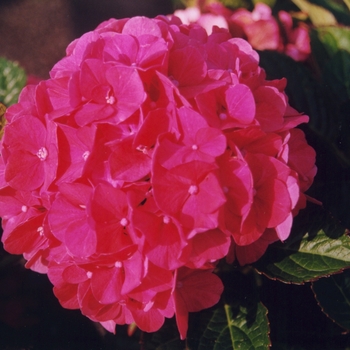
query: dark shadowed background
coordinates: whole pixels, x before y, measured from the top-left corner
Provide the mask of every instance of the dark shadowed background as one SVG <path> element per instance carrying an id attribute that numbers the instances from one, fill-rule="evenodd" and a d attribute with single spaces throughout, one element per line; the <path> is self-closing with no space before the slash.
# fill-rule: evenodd
<path id="1" fill-rule="evenodd" d="M 0 0 L 0 55 L 12 60 L 18 61 L 28 73 L 44 78 L 48 78 L 48 72 L 57 61 L 65 55 L 65 48 L 72 40 L 93 29 L 102 21 L 112 18 L 121 18 L 141 15 L 153 17 L 159 14 L 167 14 L 172 12 L 172 5 L 170 0 L 48 0 Z"/>

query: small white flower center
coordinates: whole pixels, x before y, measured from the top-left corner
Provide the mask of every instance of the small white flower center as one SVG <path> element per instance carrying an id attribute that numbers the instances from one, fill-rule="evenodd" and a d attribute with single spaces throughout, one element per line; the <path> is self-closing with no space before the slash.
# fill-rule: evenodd
<path id="1" fill-rule="evenodd" d="M 36 154 L 38 158 L 42 161 L 43 161 L 47 158 L 48 154 L 48 152 L 46 148 L 45 147 L 41 147 Z"/>
<path id="2" fill-rule="evenodd" d="M 116 101 L 115 97 L 112 95 L 108 94 L 106 97 L 106 102 L 109 104 L 114 104 Z"/>
<path id="3" fill-rule="evenodd" d="M 90 152 L 89 151 L 85 151 L 82 156 L 83 160 L 86 161 L 90 154 Z"/>
<path id="4" fill-rule="evenodd" d="M 23 205 L 21 208 L 22 212 L 25 212 L 23 213 L 27 212 L 28 208 L 26 205 Z"/>
<path id="5" fill-rule="evenodd" d="M 192 150 L 197 150 L 198 149 L 198 145 L 194 144 L 192 146 Z"/>
<path id="6" fill-rule="evenodd" d="M 140 145 L 136 147 L 137 150 L 145 154 L 148 154 L 148 150 L 147 146 L 141 145 Z"/>
<path id="7" fill-rule="evenodd" d="M 41 237 L 42 236 L 44 235 L 44 230 L 42 226 L 40 226 L 41 227 L 38 227 L 37 231 Z"/>
<path id="8" fill-rule="evenodd" d="M 192 194 L 197 194 L 198 192 L 198 186 L 194 185 L 191 185 L 188 190 L 189 194 L 194 195 Z"/>
<path id="9" fill-rule="evenodd" d="M 127 226 L 129 222 L 126 218 L 122 218 L 120 221 L 120 224 L 123 226 Z"/>
<path id="10" fill-rule="evenodd" d="M 122 266 L 122 262 L 118 261 L 116 261 L 114 265 L 116 266 L 114 267 L 121 268 Z"/>
<path id="11" fill-rule="evenodd" d="M 91 271 L 87 271 L 87 273 L 86 274 L 89 279 L 92 277 L 92 272 Z"/>
<path id="12" fill-rule="evenodd" d="M 163 222 L 166 224 L 169 224 L 170 222 L 170 218 L 168 216 L 164 216 L 163 218 Z"/>

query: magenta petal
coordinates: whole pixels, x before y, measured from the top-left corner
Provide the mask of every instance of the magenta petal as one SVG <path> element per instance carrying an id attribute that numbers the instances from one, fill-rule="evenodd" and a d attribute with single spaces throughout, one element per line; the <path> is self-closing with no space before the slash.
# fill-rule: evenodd
<path id="1" fill-rule="evenodd" d="M 135 309 L 137 310 L 132 309 L 132 314 L 134 318 L 135 322 L 140 329 L 146 332 L 154 332 L 160 329 L 162 326 L 164 322 L 164 316 L 156 309 L 151 308 L 149 311 L 139 310 Z"/>
<path id="2" fill-rule="evenodd" d="M 113 88 L 114 94 L 116 101 L 115 103 L 117 111 L 117 121 L 123 121 L 129 117 L 138 109 L 145 98 L 145 94 L 143 84 L 139 75 L 136 69 L 127 67 L 120 66 L 116 66 L 108 69 L 106 73 L 106 78 L 109 83 Z"/>
<path id="3" fill-rule="evenodd" d="M 234 245 L 235 253 L 238 260 L 241 266 L 252 263 L 258 260 L 265 252 L 269 244 L 270 244 L 278 240 L 275 230 L 271 229 L 267 229 L 259 239 L 249 245 L 242 246 Z"/>
<path id="4" fill-rule="evenodd" d="M 254 97 L 251 91 L 248 86 L 241 84 L 236 84 L 238 85 L 230 86 L 225 92 L 225 97 L 229 114 L 233 118 L 241 123 L 245 125 L 252 123 L 255 116 L 255 104 Z"/>
<path id="5" fill-rule="evenodd" d="M 168 57 L 168 51 L 167 44 L 164 40 L 160 40 L 160 39 L 152 35 L 144 35 L 138 38 L 140 46 L 137 59 L 139 65 L 143 68 L 156 68 L 161 71 L 166 71 L 166 61 Z"/>
<path id="6" fill-rule="evenodd" d="M 143 273 L 143 262 L 142 257 L 140 253 L 136 252 L 136 253 L 132 255 L 129 259 L 123 261 L 124 268 L 125 274 L 125 278 L 124 283 L 122 289 L 122 293 L 124 294 L 128 293 L 141 284 L 142 277 Z"/>
<path id="7" fill-rule="evenodd" d="M 48 216 L 48 221 L 53 234 L 58 239 L 62 242 L 65 243 L 72 254 L 82 257 L 88 256 L 94 253 L 96 249 L 96 234 L 95 232 L 88 222 L 86 210 L 86 202 L 84 202 L 85 196 L 88 194 L 82 195 L 83 192 L 79 193 L 73 191 L 69 196 L 67 192 L 67 197 L 60 195 L 57 196 L 50 209 Z M 87 186 L 64 185 L 61 189 L 85 189 Z"/>
<path id="8" fill-rule="evenodd" d="M 197 130 L 208 127 L 208 125 L 204 117 L 197 112 L 192 109 L 192 108 L 183 107 L 179 109 L 178 110 L 178 115 L 182 128 L 183 134 L 185 139 L 194 135 Z"/>
<path id="9" fill-rule="evenodd" d="M 91 212 L 93 217 L 97 222 L 106 223 L 114 221 L 118 222 L 127 216 L 128 210 L 127 196 L 122 190 L 114 188 L 113 186 L 106 183 L 101 183 L 95 188 L 92 200 L 91 207 Z"/>
<path id="10" fill-rule="evenodd" d="M 109 160 L 112 178 L 115 180 L 136 181 L 141 179 L 147 175 L 148 175 L 151 169 L 151 159 L 148 154 L 136 149 L 132 145 L 134 141 L 130 138 L 112 147 L 114 148 Z"/>
<path id="11" fill-rule="evenodd" d="M 155 265 L 171 270 L 181 266 L 183 263 L 178 260 L 180 256 L 183 248 L 186 244 L 182 238 L 179 231 L 179 227 L 175 225 L 174 220 L 167 216 L 157 216 L 153 214 L 145 212 L 139 210 L 134 212 L 133 221 L 132 219 L 133 226 L 143 234 L 146 241 L 144 251 L 146 255 Z"/>
<path id="12" fill-rule="evenodd" d="M 35 155 L 31 154 L 27 152 L 18 150 L 12 153 L 8 159 L 8 161 L 5 172 L 5 180 L 14 188 L 20 190 L 35 190 L 43 184 L 45 178 L 44 163 Z"/>
<path id="13" fill-rule="evenodd" d="M 201 54 L 198 49 L 192 46 L 187 46 L 187 47 L 172 52 L 169 63 L 169 75 L 173 77 L 181 86 L 194 85 L 199 84 L 204 78 L 206 74 L 207 67 L 205 62 Z"/>
<path id="14" fill-rule="evenodd" d="M 111 105 L 107 104 L 99 104 L 91 102 L 91 103 L 84 104 L 75 114 L 75 119 L 78 125 L 80 126 L 84 126 L 89 124 L 95 121 L 98 121 L 106 119 L 114 115 L 115 111 L 115 110 Z"/>
<path id="15" fill-rule="evenodd" d="M 69 251 L 74 255 L 81 257 L 86 257 L 92 255 L 96 251 L 97 239 L 95 230 L 91 228 L 87 221 L 86 217 L 76 218 L 76 221 L 72 222 L 68 224 L 65 233 L 64 240 Z"/>
<path id="16" fill-rule="evenodd" d="M 92 292 L 96 299 L 102 304 L 110 304 L 119 301 L 121 298 L 121 290 L 124 280 L 124 274 L 123 267 L 119 267 L 106 268 L 102 268 L 96 271 L 92 272 L 91 281 L 91 286 Z"/>
<path id="17" fill-rule="evenodd" d="M 188 325 L 188 312 L 196 312 L 212 306 L 218 302 L 223 291 L 223 285 L 220 279 L 210 271 L 204 270 L 192 270 L 185 268 L 178 269 L 176 287 L 174 293 L 174 297 L 176 313 L 176 320 L 180 335 L 183 340 L 186 336 Z"/>
<path id="18" fill-rule="evenodd" d="M 54 286 L 53 291 L 56 297 L 60 302 L 60 304 L 64 307 L 68 309 L 79 309 L 79 303 L 77 297 L 77 285 L 67 284 L 64 285 L 59 287 Z"/>
<path id="19" fill-rule="evenodd" d="M 6 125 L 6 133 L 4 134 L 3 141 L 4 147 L 9 149 L 12 152 L 18 150 L 26 151 L 31 153 L 36 154 L 40 148 L 46 145 L 46 130 L 43 124 L 39 119 L 32 116 L 25 115 L 20 118 Z M 23 140 L 27 140 L 24 143 Z"/>
<path id="20" fill-rule="evenodd" d="M 286 103 L 285 96 L 276 89 L 277 88 L 266 86 L 262 86 L 255 90 L 254 94 L 256 105 L 256 118 L 259 122 L 265 132 L 270 132 L 278 130 L 282 127 L 283 121 L 283 116 L 286 110 Z"/>
<path id="21" fill-rule="evenodd" d="M 158 135 L 170 131 L 171 121 L 170 113 L 164 108 L 160 108 L 149 112 L 140 129 L 135 137 L 134 144 L 135 147 L 142 146 L 151 147 L 155 145 L 157 140 Z"/>
<path id="22" fill-rule="evenodd" d="M 138 43 L 136 38 L 130 35 L 118 34 L 116 33 L 115 35 L 106 39 L 106 44 L 104 54 L 106 61 L 115 60 L 126 65 L 130 65 L 136 62 L 137 54 L 139 47 Z"/>
<path id="23" fill-rule="evenodd" d="M 33 251 L 47 240 L 46 236 L 42 235 L 43 227 L 43 221 L 45 217 L 46 213 L 39 215 L 31 218 L 22 224 L 18 226 L 5 238 L 4 236 L 2 241 L 3 241 L 5 249 L 13 254 L 22 254 L 25 252 L 29 252 Z"/>
<path id="24" fill-rule="evenodd" d="M 181 294 L 179 293 L 174 293 L 174 298 L 176 322 L 178 330 L 179 330 L 181 340 L 182 340 L 186 339 L 188 327 L 188 311 L 186 307 L 185 301 L 183 299 Z"/>
<path id="25" fill-rule="evenodd" d="M 203 153 L 216 157 L 224 153 L 227 145 L 226 137 L 224 135 L 220 130 L 213 128 L 204 128 L 197 131 L 196 137 L 196 145 L 198 145 L 198 150 Z"/>
<path id="26" fill-rule="evenodd" d="M 186 306 L 187 311 L 192 312 L 196 312 L 214 305 L 218 302 L 223 291 L 223 285 L 219 277 L 214 274 L 209 270 L 191 270 L 186 268 L 182 268 L 178 270 L 177 282 L 175 292 L 181 296 Z"/>
<path id="27" fill-rule="evenodd" d="M 151 35 L 158 37 L 161 37 L 162 35 L 161 31 L 159 27 L 156 23 L 156 22 L 148 18 L 144 17 L 135 17 L 130 19 L 126 22 L 126 23 L 122 31 L 123 34 L 127 34 L 132 35 L 138 37 L 146 34 Z"/>
<path id="28" fill-rule="evenodd" d="M 62 278 L 68 283 L 78 284 L 78 283 L 86 281 L 88 278 L 87 271 L 83 269 L 76 265 L 71 265 L 64 269 L 64 270 L 62 274 Z"/>
<path id="29" fill-rule="evenodd" d="M 230 246 L 231 240 L 230 236 L 217 229 L 197 234 L 192 238 L 191 243 L 192 248 L 191 255 L 191 259 L 193 264 L 195 268 L 200 268 L 207 262 L 221 259 L 227 255 Z"/>

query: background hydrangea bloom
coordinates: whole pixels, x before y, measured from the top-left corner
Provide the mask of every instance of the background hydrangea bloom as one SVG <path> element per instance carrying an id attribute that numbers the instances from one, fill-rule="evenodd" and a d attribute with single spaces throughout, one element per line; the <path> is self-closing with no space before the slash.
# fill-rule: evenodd
<path id="1" fill-rule="evenodd" d="M 309 118 L 290 109 L 284 91 L 285 81 L 267 81 L 264 72 L 259 66 L 258 55 L 245 40 L 231 37 L 227 30 L 215 28 L 211 35 L 198 25 L 183 25 L 177 18 L 137 18 L 107 21 L 75 41 L 67 49 L 67 56 L 55 65 L 48 80 L 28 87 L 21 94 L 19 103 L 9 109 L 2 145 L 3 175 L 0 199 L 4 230 L 3 243 L 8 252 L 25 254 L 28 267 L 48 274 L 56 296 L 64 307 L 81 310 L 83 314 L 113 332 L 116 324 L 135 323 L 140 329 L 150 332 L 159 329 L 166 319 L 175 315 L 182 340 L 186 337 L 188 313 L 212 306 L 219 300 L 223 286 L 213 271 L 218 260 L 226 257 L 244 264 L 256 261 L 273 241 L 288 238 L 293 217 L 305 204 L 304 192 L 311 184 L 316 171 L 314 151 L 306 142 L 302 131 L 292 129 Z M 298 160 L 301 151 L 308 167 Z"/>
<path id="2" fill-rule="evenodd" d="M 255 50 L 276 50 L 284 53 L 297 61 L 305 61 L 309 56 L 311 52 L 310 39 L 307 25 L 300 22 L 294 27 L 293 20 L 290 14 L 285 11 L 278 11 L 278 20 L 272 15 L 272 11 L 270 7 L 264 3 L 256 3 L 252 13 L 243 7 L 232 11 L 219 2 L 215 2 L 205 5 L 198 3 L 197 7 L 189 7 L 184 10 L 175 10 L 174 15 L 180 18 L 185 24 L 196 23 L 205 28 L 208 34 L 211 34 L 213 26 L 228 29 L 233 37 L 240 37 L 246 39 L 252 46 Z"/>

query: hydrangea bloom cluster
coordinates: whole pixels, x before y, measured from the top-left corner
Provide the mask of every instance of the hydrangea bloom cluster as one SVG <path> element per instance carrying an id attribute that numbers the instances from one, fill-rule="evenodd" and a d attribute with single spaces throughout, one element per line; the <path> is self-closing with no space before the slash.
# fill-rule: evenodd
<path id="1" fill-rule="evenodd" d="M 257 3 L 252 12 L 243 8 L 233 11 L 226 8 L 220 3 L 213 2 L 207 5 L 200 4 L 196 7 L 189 7 L 184 10 L 178 10 L 173 14 L 177 16 L 185 23 L 197 23 L 206 29 L 209 35 L 211 33 L 213 25 L 223 28 L 229 29 L 233 37 L 240 37 L 245 39 L 251 44 L 254 49 L 261 50 L 275 50 L 285 54 L 297 61 L 303 61 L 307 59 L 311 52 L 310 39 L 307 25 L 301 22 L 294 26 L 292 17 L 287 11 L 278 11 L 278 20 L 275 19 L 269 6 L 263 3 Z"/>
<path id="2" fill-rule="evenodd" d="M 244 264 L 257 260 L 271 242 L 288 238 L 293 217 L 305 204 L 305 192 L 311 184 L 316 171 L 314 150 L 307 144 L 303 132 L 294 127 L 309 120 L 289 106 L 284 90 L 286 80 L 267 81 L 257 54 L 245 40 L 231 37 L 227 30 L 216 28 L 210 36 L 198 25 L 184 25 L 178 19 L 137 17 L 123 20 L 112 19 L 68 45 L 67 56 L 53 67 L 50 79 L 24 89 L 17 104 L 7 109 L 7 123 L 1 145 L 0 210 L 4 232 L 2 240 L 7 251 L 25 256 L 27 268 L 43 273 L 47 273 L 59 301 L 66 308 L 77 309 L 112 332 L 117 324 L 135 324 L 147 333 L 158 330 L 166 319 L 175 316 L 181 337 L 186 337 L 188 314 L 211 306 L 218 302 L 223 289 L 221 281 L 213 272 L 218 260 L 224 258 Z"/>

